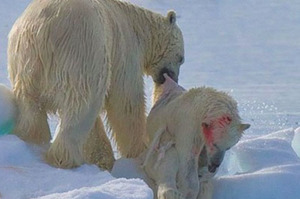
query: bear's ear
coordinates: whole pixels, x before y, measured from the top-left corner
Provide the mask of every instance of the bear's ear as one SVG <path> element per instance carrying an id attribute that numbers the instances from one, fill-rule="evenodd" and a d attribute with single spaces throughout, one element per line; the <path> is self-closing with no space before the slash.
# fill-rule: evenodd
<path id="1" fill-rule="evenodd" d="M 241 131 L 248 130 L 246 129 L 250 128 L 250 124 L 240 124 L 239 130 Z"/>
<path id="2" fill-rule="evenodd" d="M 168 20 L 170 24 L 175 24 L 176 22 L 176 15 L 175 11 L 172 10 L 168 12 L 167 16 L 167 20 Z"/>

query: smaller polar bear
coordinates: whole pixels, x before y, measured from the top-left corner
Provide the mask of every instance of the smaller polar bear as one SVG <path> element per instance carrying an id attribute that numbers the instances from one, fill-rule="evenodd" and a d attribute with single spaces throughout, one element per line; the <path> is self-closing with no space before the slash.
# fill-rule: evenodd
<path id="1" fill-rule="evenodd" d="M 238 142 L 242 135 L 244 130 L 249 128 L 250 124 L 242 124 L 238 113 L 237 104 L 234 99 L 224 92 L 219 92 L 214 89 L 205 87 L 197 88 L 186 91 L 172 80 L 165 74 L 166 81 L 162 86 L 155 88 L 157 89 L 154 97 L 157 101 L 149 114 L 147 121 L 147 132 L 151 143 L 145 156 L 143 167 L 146 174 L 153 181 L 149 183 L 159 199 L 172 199 L 181 198 L 196 199 L 211 198 L 213 190 L 210 180 L 215 174 L 223 159 L 225 152 Z"/>

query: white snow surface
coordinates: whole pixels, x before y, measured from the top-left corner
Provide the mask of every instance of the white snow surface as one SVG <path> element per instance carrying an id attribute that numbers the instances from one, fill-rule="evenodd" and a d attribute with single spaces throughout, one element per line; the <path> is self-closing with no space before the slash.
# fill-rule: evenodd
<path id="1" fill-rule="evenodd" d="M 227 152 L 224 160 L 214 180 L 214 199 L 239 199 L 243 198 L 252 199 L 300 199 L 300 101 L 300 2 L 296 0 L 283 1 L 279 0 L 228 0 L 224 1 L 212 0 L 143 0 L 132 0 L 130 1 L 165 15 L 167 10 L 174 9 L 177 13 L 177 21 L 183 32 L 185 43 L 185 62 L 181 69 L 180 84 L 187 89 L 204 85 L 227 91 L 238 101 L 241 115 L 245 122 L 251 123 L 251 128 L 246 131 L 242 139 L 237 145 Z M 44 163 L 43 158 L 44 149 L 25 143 L 13 135 L 5 135 L 0 137 L 0 198 L 8 199 L 39 198 L 48 199 L 52 198 L 103 199 L 153 199 L 153 193 L 142 180 L 143 176 L 134 160 L 126 159 L 119 159 L 116 163 L 112 172 L 103 171 L 93 165 L 84 165 L 78 168 L 67 170 L 54 168 Z M 30 0 L 1 0 L 0 13 L 0 82 L 10 87 L 9 81 L 7 77 L 7 61 L 6 57 L 7 35 L 14 22 L 28 4 Z M 14 115 L 9 101 L 1 88 L 0 93 L 0 124 L 4 123 Z M 152 87 L 150 78 L 146 78 L 146 93 L 148 97 L 148 111 L 150 108 L 150 98 Z M 51 129 L 55 129 L 55 122 L 50 121 Z"/>
<path id="2" fill-rule="evenodd" d="M 140 179 L 126 179 L 122 178 L 116 179 L 110 175 L 107 171 L 102 171 L 97 167 L 93 165 L 84 165 L 78 168 L 67 170 L 54 168 L 44 163 L 42 159 L 42 151 L 40 148 L 28 145 L 12 134 L 0 137 L 0 192 L 3 198 L 11 199 L 18 198 L 32 198 L 55 199 L 59 198 L 70 199 L 76 198 L 79 199 L 87 198 L 92 199 L 151 199 L 153 196 L 151 189 Z"/>

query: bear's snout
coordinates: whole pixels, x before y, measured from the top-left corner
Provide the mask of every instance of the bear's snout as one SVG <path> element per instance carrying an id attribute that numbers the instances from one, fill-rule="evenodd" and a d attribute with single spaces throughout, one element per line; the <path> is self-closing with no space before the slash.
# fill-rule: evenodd
<path id="1" fill-rule="evenodd" d="M 165 82 L 165 78 L 163 74 L 165 74 L 165 73 L 172 79 L 177 83 L 178 83 L 178 76 L 171 70 L 165 67 L 166 68 L 161 69 L 159 73 L 158 78 L 155 80 L 154 81 L 159 84 L 163 84 Z"/>
<path id="2" fill-rule="evenodd" d="M 225 151 L 219 151 L 213 155 L 210 159 L 208 167 L 209 172 L 212 173 L 216 172 L 216 170 L 221 164 L 223 160 L 225 153 Z"/>

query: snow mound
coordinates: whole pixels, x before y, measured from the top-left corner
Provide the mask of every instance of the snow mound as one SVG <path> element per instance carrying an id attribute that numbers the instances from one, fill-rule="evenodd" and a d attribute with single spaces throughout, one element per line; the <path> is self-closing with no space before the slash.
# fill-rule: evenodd
<path id="1" fill-rule="evenodd" d="M 299 137 L 296 141 L 296 135 L 299 136 L 299 127 L 298 130 L 288 129 L 257 137 L 244 140 L 238 143 L 226 156 L 218 176 L 214 181 L 215 190 L 214 195 L 214 199 L 237 199 L 241 198 L 254 199 L 263 199 L 267 198 L 278 199 L 286 198 L 293 199 L 299 199 L 300 191 L 299 187 L 300 171 L 300 160 L 291 144 L 293 142 L 298 142 L 297 148 L 299 145 Z"/>
<path id="2" fill-rule="evenodd" d="M 39 197 L 39 199 L 55 199 L 59 198 L 70 199 L 80 199 L 84 198 L 93 199 L 134 199 L 149 198 L 153 198 L 152 192 L 142 180 L 134 179 L 129 180 L 125 179 L 115 179 L 117 180 L 112 180 L 102 185 L 94 187 L 84 187 L 63 193 L 59 193 L 51 194 L 47 196 Z"/>
<path id="3" fill-rule="evenodd" d="M 295 132 L 293 129 L 288 129 L 253 138 L 245 139 L 241 141 L 234 147 L 228 153 L 224 162 L 227 168 L 221 167 L 222 172 L 226 174 L 226 169 L 228 174 L 251 172 L 261 169 L 278 165 L 290 164 L 299 162 L 299 158 L 291 145 Z"/>
<path id="4" fill-rule="evenodd" d="M 66 199 L 70 198 L 83 199 L 89 198 L 106 199 L 150 199 L 154 197 L 151 190 L 141 179 L 116 179 L 107 172 L 101 170 L 97 167 L 93 165 L 84 165 L 78 168 L 69 170 L 54 168 L 44 163 L 42 159 L 42 150 L 35 146 L 31 146 L 25 143 L 14 135 L 5 135 L 0 137 L 0 195 L 3 199 L 34 198 L 59 198 Z"/>
<path id="5" fill-rule="evenodd" d="M 242 198 L 253 199 L 281 199 L 285 198 L 294 199 L 299 199 L 300 192 L 299 188 L 300 170 L 300 163 L 292 164 L 275 166 L 260 170 L 256 172 L 246 174 L 242 174 L 233 176 L 225 176 L 217 178 L 214 182 L 214 199 L 238 199 Z"/>

